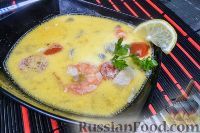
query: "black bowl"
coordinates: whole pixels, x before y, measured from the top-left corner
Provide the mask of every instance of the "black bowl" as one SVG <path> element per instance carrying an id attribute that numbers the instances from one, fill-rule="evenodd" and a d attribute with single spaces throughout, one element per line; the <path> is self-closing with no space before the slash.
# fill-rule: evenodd
<path id="1" fill-rule="evenodd" d="M 29 96 L 25 93 L 14 83 L 6 72 L 4 65 L 4 61 L 8 53 L 17 40 L 29 30 L 35 26 L 52 17 L 57 15 L 64 14 L 81 14 L 99 16 L 112 18 L 133 25 L 137 25 L 145 21 L 145 20 L 133 17 L 129 15 L 122 13 L 96 5 L 80 0 L 79 1 L 65 0 L 60 0 L 60 4 L 55 0 L 46 0 L 37 2 L 31 5 L 18 10 L 0 21 L 0 57 L 0 89 L 2 92 L 21 104 L 29 108 L 56 119 L 72 123 L 83 122 L 95 123 L 113 121 L 135 121 L 138 117 L 147 99 L 153 88 L 155 88 L 160 67 L 161 59 L 161 52 L 159 48 L 154 46 L 154 57 L 158 62 L 159 65 L 154 69 L 149 77 L 136 96 L 131 104 L 129 104 L 127 108 L 117 115 L 112 117 L 106 118 L 101 118 L 82 116 L 62 111 L 52 107 L 40 102 Z"/>

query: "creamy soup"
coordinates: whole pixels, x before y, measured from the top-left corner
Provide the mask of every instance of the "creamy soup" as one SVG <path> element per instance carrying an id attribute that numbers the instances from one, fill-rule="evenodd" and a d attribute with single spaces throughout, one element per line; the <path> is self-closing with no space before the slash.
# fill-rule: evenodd
<path id="1" fill-rule="evenodd" d="M 123 38 L 123 44 L 130 44 L 134 42 L 144 42 L 140 37 L 133 32 L 134 28 L 133 26 L 117 21 L 105 18 L 96 17 L 81 15 L 65 15 L 56 17 L 45 22 L 30 31 L 20 39 L 10 53 L 6 62 L 6 66 L 9 73 L 15 82 L 29 95 L 41 102 L 61 110 L 83 115 L 104 116 L 111 116 L 121 111 L 130 102 L 146 80 L 146 73 L 128 59 L 129 66 L 122 70 L 118 70 L 112 65 L 111 60 L 113 57 L 113 51 L 115 48 L 115 44 L 119 38 Z M 137 51 L 141 58 L 151 56 L 151 46 L 146 42 L 148 49 L 145 54 L 141 51 Z"/>

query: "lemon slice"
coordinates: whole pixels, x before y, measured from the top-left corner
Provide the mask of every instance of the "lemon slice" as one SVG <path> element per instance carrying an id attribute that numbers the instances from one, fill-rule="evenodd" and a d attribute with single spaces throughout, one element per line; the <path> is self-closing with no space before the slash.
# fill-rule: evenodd
<path id="1" fill-rule="evenodd" d="M 160 47 L 163 52 L 167 54 L 171 52 L 175 45 L 177 41 L 177 34 L 173 27 L 167 22 L 163 20 L 159 19 L 154 19 L 152 20 L 147 21 L 143 23 L 142 23 L 135 28 L 134 32 L 140 36 L 144 39 L 151 42 L 157 46 Z"/>

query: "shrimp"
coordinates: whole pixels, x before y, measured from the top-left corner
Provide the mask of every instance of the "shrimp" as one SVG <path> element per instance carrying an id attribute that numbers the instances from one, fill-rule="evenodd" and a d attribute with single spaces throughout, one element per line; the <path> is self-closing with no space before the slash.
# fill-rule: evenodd
<path id="1" fill-rule="evenodd" d="M 103 62 L 105 63 L 101 64 L 100 69 L 100 71 L 104 79 L 113 79 L 119 71 L 119 70 L 114 67 L 111 62 Z"/>
<path id="2" fill-rule="evenodd" d="M 48 62 L 45 56 L 41 55 L 31 55 L 33 56 L 29 56 L 21 60 L 19 64 L 19 69 L 22 71 L 32 70 L 36 72 L 40 72 L 44 71 L 47 67 L 48 66 Z"/>
<path id="3" fill-rule="evenodd" d="M 67 69 L 68 74 L 69 74 L 74 77 L 74 82 L 70 84 L 65 87 L 65 93 L 67 90 L 71 90 L 78 94 L 83 94 L 88 93 L 95 90 L 101 82 L 102 80 L 102 76 L 97 67 L 88 63 L 80 63 L 76 65 L 72 65 L 68 66 L 68 71 Z"/>
<path id="4" fill-rule="evenodd" d="M 115 28 L 115 34 L 117 38 L 126 38 L 126 34 L 124 30 L 122 29 L 120 25 L 117 25 Z"/>

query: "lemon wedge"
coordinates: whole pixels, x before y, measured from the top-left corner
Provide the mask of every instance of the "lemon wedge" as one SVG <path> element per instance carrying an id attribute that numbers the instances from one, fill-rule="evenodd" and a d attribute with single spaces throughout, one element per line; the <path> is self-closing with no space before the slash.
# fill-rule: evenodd
<path id="1" fill-rule="evenodd" d="M 153 19 L 140 24 L 135 28 L 134 32 L 140 36 L 144 39 L 151 42 L 157 46 L 160 47 L 163 52 L 167 54 L 171 52 L 175 45 L 177 41 L 177 34 L 174 28 L 167 22 L 161 19 Z"/>

